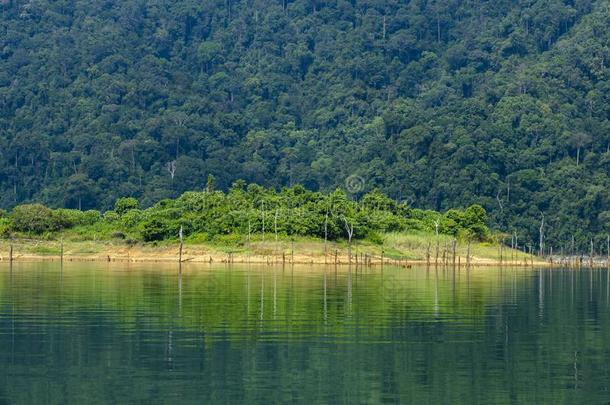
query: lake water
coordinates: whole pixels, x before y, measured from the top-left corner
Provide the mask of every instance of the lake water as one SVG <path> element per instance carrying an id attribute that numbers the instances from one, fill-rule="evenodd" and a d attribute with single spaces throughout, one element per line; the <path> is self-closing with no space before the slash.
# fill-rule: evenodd
<path id="1" fill-rule="evenodd" d="M 63 267 L 56 263 L 16 263 L 11 269 L 0 263 L 0 403 L 19 404 L 170 403 L 268 404 L 273 403 L 309 404 L 320 403 L 368 404 L 391 403 L 442 404 L 536 403 L 597 404 L 610 402 L 610 281 L 606 270 L 459 269 L 358 269 L 311 267 L 186 266 L 179 276 L 176 267 L 165 265 L 68 264 Z"/>

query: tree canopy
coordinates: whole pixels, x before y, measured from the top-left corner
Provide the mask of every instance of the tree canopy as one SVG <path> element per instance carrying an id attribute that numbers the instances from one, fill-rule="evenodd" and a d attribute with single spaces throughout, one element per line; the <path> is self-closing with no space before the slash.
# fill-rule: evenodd
<path id="1" fill-rule="evenodd" d="M 327 194 L 307 190 L 300 186 L 279 190 L 267 189 L 255 184 L 245 185 L 244 181 L 236 181 L 227 193 L 210 190 L 195 192 L 187 192 L 175 199 L 164 199 L 149 208 L 141 209 L 136 198 L 121 198 L 114 203 L 114 209 L 103 213 L 94 210 L 84 211 L 72 209 L 51 209 L 39 204 L 27 204 L 16 206 L 7 218 L 0 218 L 0 236 L 23 235 L 52 237 L 67 229 L 77 228 L 77 234 L 104 239 L 117 238 L 148 242 L 177 239 L 182 230 L 187 238 L 199 241 L 224 239 L 249 240 L 252 235 L 266 237 L 304 236 L 328 240 L 359 239 L 379 240 L 379 234 L 391 232 L 436 232 L 464 240 L 486 240 L 490 237 L 485 209 L 475 204 L 464 210 L 451 210 L 445 213 L 411 208 L 405 203 L 397 203 L 378 190 L 366 194 L 358 201 L 339 189 Z"/>
<path id="2" fill-rule="evenodd" d="M 573 237 L 581 247 L 610 233 L 610 61 L 610 14 L 606 0 L 458 1 L 284 0 L 280 1 L 106 0 L 1 0 L 0 5 L 0 208 L 36 201 L 51 207 L 109 210 L 119 197 L 136 197 L 144 208 L 191 190 L 214 189 L 227 191 L 237 178 L 275 188 L 300 184 L 309 189 L 331 192 L 357 175 L 356 197 L 378 188 L 393 200 L 424 209 L 445 210 L 479 204 L 488 212 L 491 225 L 536 241 L 542 213 L 546 216 L 546 242 L 560 247 Z"/>

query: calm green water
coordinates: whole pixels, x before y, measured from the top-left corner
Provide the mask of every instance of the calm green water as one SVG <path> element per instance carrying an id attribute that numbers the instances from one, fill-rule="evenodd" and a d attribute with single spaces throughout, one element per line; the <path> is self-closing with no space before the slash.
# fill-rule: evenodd
<path id="1" fill-rule="evenodd" d="M 498 403 L 608 403 L 610 399 L 610 283 L 606 271 L 491 269 L 465 271 L 413 269 L 353 270 L 328 268 L 210 267 L 186 267 L 180 277 L 173 267 L 87 264 L 43 264 L 16 264 L 12 270 L 0 264 L 0 403 L 20 404 L 169 403 L 225 403 L 229 404 L 314 403 L 374 404 L 379 403 L 479 404 Z"/>

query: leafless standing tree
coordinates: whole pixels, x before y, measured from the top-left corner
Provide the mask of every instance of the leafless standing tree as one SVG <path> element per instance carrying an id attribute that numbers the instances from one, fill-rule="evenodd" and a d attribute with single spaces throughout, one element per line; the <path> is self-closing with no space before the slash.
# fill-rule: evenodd
<path id="1" fill-rule="evenodd" d="M 578 166 L 580 161 L 580 153 L 582 148 L 591 142 L 591 136 L 585 133 L 579 132 L 571 136 L 569 140 L 570 144 L 575 148 L 577 153 L 576 158 L 576 166 Z"/>
<path id="2" fill-rule="evenodd" d="M 500 197 L 501 191 L 499 188 L 496 197 L 496 199 L 498 203 L 500 210 L 500 214 L 502 215 L 504 207 L 502 201 Z"/>
<path id="3" fill-rule="evenodd" d="M 171 161 L 166 164 L 166 169 L 170 175 L 173 182 L 175 176 L 176 168 L 176 161 Z"/>
<path id="4" fill-rule="evenodd" d="M 276 208 L 274 219 L 274 224 L 275 240 L 277 243 L 278 239 L 278 229 L 277 224 L 279 213 L 279 208 Z"/>
<path id="5" fill-rule="evenodd" d="M 608 235 L 607 236 L 607 266 L 610 270 L 610 234 Z"/>
<path id="6" fill-rule="evenodd" d="M 181 226 L 179 232 L 179 238 L 180 242 L 179 251 L 179 261 L 180 265 L 182 263 L 183 247 L 183 226 Z"/>
<path id="7" fill-rule="evenodd" d="M 262 202 L 261 200 L 261 205 L 262 223 L 262 233 L 263 243 L 265 240 L 265 204 L 264 199 Z"/>
<path id="8" fill-rule="evenodd" d="M 343 218 L 345 226 L 346 231 L 348 236 L 348 258 L 350 265 L 351 263 L 352 243 L 352 239 L 354 232 L 354 226 L 353 222 L 350 223 L 345 216 Z"/>
<path id="9" fill-rule="evenodd" d="M 539 230 L 539 254 L 542 258 L 544 255 L 544 226 L 545 222 L 544 213 L 541 213 L 541 224 Z"/>
<path id="10" fill-rule="evenodd" d="M 251 219 L 249 215 L 248 216 L 248 242 L 252 241 L 251 240 Z"/>
<path id="11" fill-rule="evenodd" d="M 325 215 L 324 232 L 324 244 L 325 258 L 327 254 L 327 250 L 328 230 L 328 226 L 329 214 L 329 210 L 328 207 Z"/>
<path id="12" fill-rule="evenodd" d="M 435 263 L 436 264 L 438 264 L 439 252 L 439 234 L 440 220 L 435 220 L 434 223 L 435 227 L 436 241 Z"/>

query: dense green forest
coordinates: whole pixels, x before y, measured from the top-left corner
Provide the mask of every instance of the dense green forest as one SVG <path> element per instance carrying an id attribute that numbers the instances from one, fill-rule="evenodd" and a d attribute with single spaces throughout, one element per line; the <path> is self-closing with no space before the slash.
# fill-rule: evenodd
<path id="1" fill-rule="evenodd" d="M 437 210 L 481 204 L 488 212 L 490 225 L 532 241 L 537 239 L 543 214 L 547 244 L 561 246 L 574 238 L 583 251 L 593 235 L 600 244 L 610 230 L 610 3 L 606 0 L 411 0 L 214 0 L 204 1 L 182 0 L 0 0 L 0 207 L 7 208 L 26 202 L 40 202 L 52 207 L 108 210 L 119 197 L 135 196 L 144 208 L 191 190 L 203 190 L 208 174 L 216 176 L 218 188 L 227 190 L 237 178 L 275 188 L 300 184 L 309 189 L 329 192 L 343 186 L 356 199 L 377 187 L 400 204 Z"/>
<path id="2" fill-rule="evenodd" d="M 10 215 L 0 210 L 0 238 L 19 236 L 42 236 L 53 240 L 68 229 L 80 240 L 125 240 L 128 244 L 178 239 L 181 233 L 191 242 L 220 242 L 231 245 L 239 245 L 255 239 L 302 236 L 334 241 L 362 239 L 381 244 L 383 240 L 382 234 L 393 232 L 419 232 L 448 235 L 460 240 L 480 241 L 489 240 L 492 235 L 486 224 L 487 218 L 485 210 L 480 205 L 473 205 L 462 211 L 453 209 L 444 213 L 411 208 L 405 203 L 397 203 L 376 189 L 356 201 L 339 189 L 327 194 L 309 191 L 298 185 L 278 191 L 272 188 L 267 189 L 255 184 L 248 185 L 242 180 L 235 182 L 227 193 L 213 190 L 213 180 L 211 176 L 204 191 L 185 193 L 176 199 L 164 199 L 149 208 L 142 209 L 135 197 L 121 198 L 116 201 L 113 209 L 103 213 L 96 210 L 51 209 L 41 204 L 25 204 L 14 207 Z"/>

